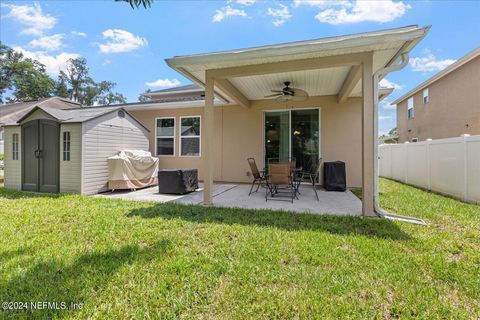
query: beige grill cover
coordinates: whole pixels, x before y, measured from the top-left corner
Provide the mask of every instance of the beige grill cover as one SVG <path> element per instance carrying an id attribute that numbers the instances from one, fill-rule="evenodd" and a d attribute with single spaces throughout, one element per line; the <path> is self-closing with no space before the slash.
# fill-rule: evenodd
<path id="1" fill-rule="evenodd" d="M 147 151 L 137 150 L 124 150 L 119 152 L 119 154 L 108 158 L 109 178 L 108 186 L 110 190 L 117 189 L 135 189 L 158 184 L 158 167 L 159 159 L 151 156 L 151 153 Z"/>

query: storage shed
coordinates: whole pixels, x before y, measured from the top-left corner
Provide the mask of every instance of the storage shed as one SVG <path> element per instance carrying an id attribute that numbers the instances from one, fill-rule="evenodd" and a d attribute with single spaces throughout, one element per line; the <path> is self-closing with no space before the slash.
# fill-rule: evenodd
<path id="1" fill-rule="evenodd" d="M 108 171 L 107 158 L 116 154 L 121 150 L 125 149 L 148 150 L 148 130 L 137 120 L 122 108 L 111 106 L 74 108 L 70 109 L 57 109 L 43 105 L 35 107 L 19 119 L 16 123 L 5 126 L 5 187 L 11 189 L 40 192 L 94 194 L 108 190 Z"/>

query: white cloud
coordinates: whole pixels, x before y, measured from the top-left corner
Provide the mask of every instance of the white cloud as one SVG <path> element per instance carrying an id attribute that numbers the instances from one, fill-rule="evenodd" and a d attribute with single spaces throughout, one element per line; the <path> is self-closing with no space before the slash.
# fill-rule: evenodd
<path id="1" fill-rule="evenodd" d="M 105 66 L 111 64 L 111 60 L 107 60 L 109 59 L 105 60 L 104 61 L 102 64 L 102 66 Z"/>
<path id="2" fill-rule="evenodd" d="M 170 79 L 166 78 L 167 79 L 159 79 L 153 82 L 146 82 L 145 85 L 149 87 L 168 88 L 177 86 L 181 84 L 179 80 L 175 78 L 174 79 Z"/>
<path id="3" fill-rule="evenodd" d="M 71 34 L 82 37 L 86 37 L 88 35 L 84 32 L 74 31 L 71 31 Z"/>
<path id="4" fill-rule="evenodd" d="M 242 5 L 249 6 L 255 3 L 258 0 L 236 0 L 235 2 Z M 229 2 L 231 2 L 230 0 Z"/>
<path id="5" fill-rule="evenodd" d="M 381 121 L 388 120 L 394 118 L 391 116 L 379 116 L 379 120 Z"/>
<path id="6" fill-rule="evenodd" d="M 35 48 L 40 48 L 48 51 L 52 51 L 57 50 L 63 47 L 64 45 L 62 41 L 65 35 L 61 34 L 54 34 L 56 35 L 46 36 L 30 41 L 29 46 Z"/>
<path id="7" fill-rule="evenodd" d="M 348 7 L 352 6 L 352 2 L 345 0 L 334 1 L 336 0 L 294 0 L 294 6 L 297 7 L 301 5 L 306 5 L 323 9 L 328 7 L 337 6 L 341 6 Z"/>
<path id="8" fill-rule="evenodd" d="M 267 15 L 273 17 L 273 25 L 277 27 L 282 25 L 288 20 L 292 17 L 287 6 L 280 4 L 279 3 L 279 8 L 275 9 L 271 8 L 268 8 Z"/>
<path id="9" fill-rule="evenodd" d="M 17 21 L 26 27 L 22 32 L 22 34 L 33 35 L 39 36 L 50 30 L 55 26 L 57 22 L 56 18 L 48 14 L 44 14 L 41 7 L 39 3 L 35 3 L 32 5 L 23 5 L 1 4 L 1 8 L 2 7 L 10 9 L 9 13 L 4 16 Z"/>
<path id="10" fill-rule="evenodd" d="M 147 45 L 147 40 L 131 33 L 125 30 L 117 29 L 107 29 L 102 34 L 106 42 L 101 44 L 99 44 L 99 48 L 102 53 L 116 53 L 127 52 L 132 51 L 141 47 Z"/>
<path id="11" fill-rule="evenodd" d="M 404 86 L 390 81 L 385 78 L 381 80 L 380 81 L 379 83 L 380 87 L 389 88 L 393 88 L 397 90 L 399 90 L 403 89 Z"/>
<path id="12" fill-rule="evenodd" d="M 381 108 L 385 110 L 395 110 L 397 106 L 395 105 L 397 104 L 391 104 L 391 101 L 387 100 L 389 99 L 385 99 L 380 102 L 380 104 Z"/>
<path id="13" fill-rule="evenodd" d="M 457 60 L 451 59 L 438 60 L 433 54 L 428 54 L 423 57 L 416 57 L 410 59 L 410 64 L 413 70 L 414 71 L 427 72 L 438 71 L 442 70 Z"/>
<path id="14" fill-rule="evenodd" d="M 242 17 L 246 17 L 248 16 L 244 10 L 240 9 L 235 9 L 229 6 L 227 6 L 219 10 L 216 10 L 216 14 L 213 16 L 212 21 L 215 22 L 220 22 L 224 20 L 226 18 L 236 16 Z"/>
<path id="15" fill-rule="evenodd" d="M 378 1 L 364 0 L 348 1 L 308 0 L 294 0 L 294 6 L 306 5 L 318 8 L 322 10 L 315 17 L 318 21 L 334 25 L 352 23 L 367 22 L 365 21 L 383 23 L 392 21 L 404 15 L 407 10 L 411 8 L 411 6 L 400 1 L 388 0 Z"/>
<path id="16" fill-rule="evenodd" d="M 74 59 L 80 57 L 80 54 L 73 53 L 63 52 L 57 55 L 49 55 L 42 51 L 29 51 L 24 49 L 20 47 L 13 47 L 14 50 L 20 52 L 27 58 L 38 60 L 40 62 L 45 65 L 46 71 L 49 74 L 55 77 L 58 76 L 59 70 L 65 70 L 68 59 Z"/>

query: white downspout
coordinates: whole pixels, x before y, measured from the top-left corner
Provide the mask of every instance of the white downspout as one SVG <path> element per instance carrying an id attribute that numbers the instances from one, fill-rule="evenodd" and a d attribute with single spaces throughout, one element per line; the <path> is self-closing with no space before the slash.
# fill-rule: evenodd
<path id="1" fill-rule="evenodd" d="M 401 59 L 402 59 L 401 63 L 397 65 L 393 65 L 379 70 L 374 73 L 373 78 L 374 112 L 374 184 L 374 210 L 377 215 L 384 218 L 398 220 L 406 222 L 425 225 L 426 223 L 421 219 L 419 219 L 389 214 L 380 208 L 379 201 L 379 192 L 378 188 L 379 180 L 378 155 L 378 110 L 379 98 L 378 94 L 379 88 L 379 82 L 380 76 L 384 76 L 389 73 L 393 71 L 397 71 L 408 65 L 409 57 L 408 53 L 401 53 Z"/>

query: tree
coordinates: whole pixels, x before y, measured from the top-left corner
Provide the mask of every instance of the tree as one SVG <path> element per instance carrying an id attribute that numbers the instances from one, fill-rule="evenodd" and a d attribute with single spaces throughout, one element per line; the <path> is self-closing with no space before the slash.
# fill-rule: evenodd
<path id="1" fill-rule="evenodd" d="M 395 127 L 391 129 L 388 133 L 389 136 L 392 137 L 398 136 L 397 129 L 397 127 Z"/>
<path id="2" fill-rule="evenodd" d="M 138 8 L 142 5 L 145 9 L 151 7 L 152 4 L 154 0 L 114 0 L 117 2 L 125 2 L 130 4 L 130 5 L 133 9 Z"/>
<path id="3" fill-rule="evenodd" d="M 69 96 L 68 96 L 71 100 L 81 102 L 84 88 L 89 85 L 93 85 L 94 81 L 89 76 L 89 70 L 87 66 L 86 58 L 78 58 L 72 59 L 72 58 L 67 61 L 66 71 L 60 71 L 59 80 L 65 84 L 71 86 L 68 90 Z"/>
<path id="4" fill-rule="evenodd" d="M 45 66 L 38 61 L 24 58 L 23 54 L 14 50 L 7 46 L 0 43 L 0 73 L 1 77 L 0 88 L 0 102 L 3 102 L 3 96 L 7 90 L 12 90 L 13 98 L 8 98 L 7 101 L 18 101 L 35 99 L 52 96 L 55 86 L 55 81 L 46 74 Z"/>
<path id="5" fill-rule="evenodd" d="M 152 99 L 144 94 L 140 94 L 139 98 L 137 99 L 141 102 L 146 102 L 151 100 Z M 151 89 L 149 89 L 144 93 L 148 93 L 151 92 Z"/>
<path id="6" fill-rule="evenodd" d="M 55 93 L 54 91 L 55 96 L 66 98 L 70 97 L 69 96 L 69 93 L 67 85 L 65 79 L 63 79 L 59 77 L 58 81 L 56 82 Z"/>
<path id="7" fill-rule="evenodd" d="M 64 91 L 66 90 L 70 99 L 85 105 L 89 106 L 98 104 L 103 105 L 108 105 L 114 103 L 126 103 L 126 97 L 120 93 L 112 91 L 116 85 L 116 82 L 107 81 L 95 82 L 89 75 L 89 70 L 86 59 L 82 58 L 77 58 L 67 60 L 67 67 L 65 72 L 61 71 L 57 85 L 57 89 Z"/>

